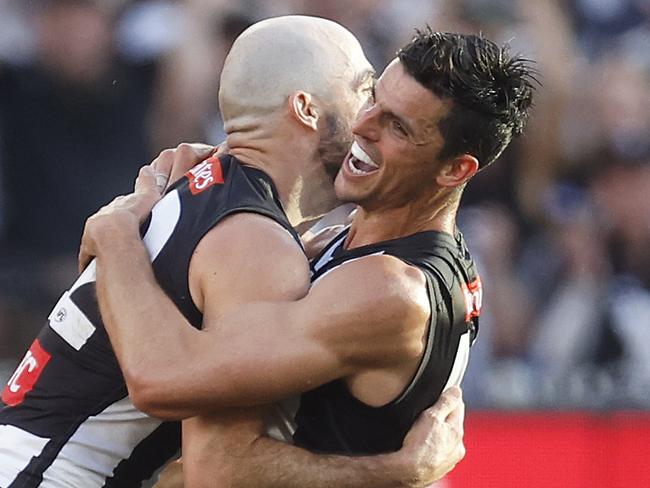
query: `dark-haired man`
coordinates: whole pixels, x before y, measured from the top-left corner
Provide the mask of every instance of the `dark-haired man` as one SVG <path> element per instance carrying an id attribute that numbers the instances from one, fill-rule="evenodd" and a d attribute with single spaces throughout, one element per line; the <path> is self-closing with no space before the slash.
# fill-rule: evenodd
<path id="1" fill-rule="evenodd" d="M 137 395 L 144 410 L 163 416 L 184 417 L 234 405 L 268 403 L 314 387 L 302 397 L 294 439 L 298 445 L 321 452 L 366 454 L 398 450 L 414 418 L 448 386 L 460 382 L 477 327 L 482 297 L 481 283 L 454 220 L 465 184 L 480 168 L 492 163 L 524 126 L 532 98 L 532 78 L 525 62 L 481 37 L 427 32 L 419 32 L 377 80 L 375 93 L 359 115 L 353 129 L 355 140 L 334 182 L 338 198 L 359 204 L 352 225 L 331 243 L 312 263 L 313 283 L 308 295 L 298 301 L 249 303 L 241 309 L 221 316 L 202 331 L 193 328 L 157 285 L 138 233 L 140 216 L 123 209 L 99 214 L 88 222 L 85 237 L 86 250 L 98 256 L 98 288 L 101 309 L 132 394 Z M 304 467 L 316 462 L 312 453 L 298 450 L 270 451 L 260 435 L 261 424 L 241 411 L 217 411 L 219 427 L 185 451 L 186 475 L 196 487 L 204 479 L 219 480 L 224 486 L 329 486 Z M 333 460 L 320 458 L 323 467 Z M 345 486 L 345 473 L 337 486 Z"/>
<path id="2" fill-rule="evenodd" d="M 372 84 L 373 71 L 355 37 L 342 26 L 324 19 L 291 15 L 259 22 L 240 36 L 232 48 L 222 72 L 220 103 L 229 133 L 230 154 L 209 159 L 197 167 L 159 202 L 142 232 L 160 284 L 194 327 L 212 326 L 217 317 L 249 300 L 295 300 L 305 295 L 309 285 L 309 265 L 292 227 L 314 212 L 323 212 L 333 198 L 330 165 L 338 166 L 349 146 L 351 125 Z M 95 297 L 95 264 L 88 267 L 54 307 L 47 323 L 2 391 L 0 411 L 0 485 L 4 488 L 53 487 L 86 488 L 138 486 L 179 449 L 180 429 L 177 422 L 165 422 L 136 408 L 144 394 L 126 383 L 104 328 Z M 317 469 L 319 477 L 334 487 L 347 468 L 346 483 L 362 487 L 373 485 L 378 476 L 386 483 L 425 481 L 445 474 L 462 456 L 462 401 L 446 395 L 432 411 L 439 418 L 437 423 L 426 416 L 414 430 L 415 439 L 396 454 L 364 459 L 341 457 L 328 469 Z M 185 450 L 190 452 L 215 433 L 210 417 L 198 417 L 185 423 Z M 256 392 L 240 395 L 240 405 L 249 405 Z M 215 429 L 234 418 L 225 411 Z M 127 360 L 126 378 L 133 379 L 133 365 Z M 193 152 L 189 146 L 182 146 L 177 153 Z M 151 346 L 157 340 L 155 332 L 149 339 Z M 416 475 L 424 469 L 428 478 Z"/>

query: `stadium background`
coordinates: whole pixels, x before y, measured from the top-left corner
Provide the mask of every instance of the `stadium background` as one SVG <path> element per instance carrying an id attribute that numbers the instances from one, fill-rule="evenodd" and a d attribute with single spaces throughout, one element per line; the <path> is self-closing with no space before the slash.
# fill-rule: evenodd
<path id="1" fill-rule="evenodd" d="M 84 218 L 116 194 L 128 191 L 137 168 L 162 149 L 186 140 L 219 142 L 223 136 L 216 100 L 219 70 L 232 39 L 250 23 L 268 16 L 290 13 L 320 15 L 341 22 L 358 36 L 379 72 L 416 27 L 429 23 L 434 29 L 483 34 L 536 61 L 542 84 L 528 132 L 492 167 L 480 174 L 467 190 L 459 224 L 479 262 L 486 289 L 481 331 L 464 384 L 468 412 L 466 439 L 469 455 L 443 485 L 447 487 L 650 487 L 649 447 L 650 429 L 650 129 L 650 0 L 289 0 L 267 1 L 185 0 L 0 0 L 0 380 L 7 379 L 60 293 L 75 274 L 75 254 Z"/>

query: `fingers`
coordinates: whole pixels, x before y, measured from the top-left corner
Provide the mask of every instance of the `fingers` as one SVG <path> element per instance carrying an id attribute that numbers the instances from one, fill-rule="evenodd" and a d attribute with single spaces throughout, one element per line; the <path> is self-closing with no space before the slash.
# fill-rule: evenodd
<path id="1" fill-rule="evenodd" d="M 446 420 L 454 430 L 458 431 L 462 438 L 464 431 L 465 405 L 462 399 L 456 404 L 456 406 L 448 416 Z"/>
<path id="2" fill-rule="evenodd" d="M 178 157 L 182 160 L 193 160 L 197 163 L 213 154 L 216 148 L 210 145 L 199 143 L 181 143 L 176 149 Z"/>
<path id="3" fill-rule="evenodd" d="M 152 192 L 157 194 L 161 194 L 160 193 L 157 188 L 157 175 L 155 175 L 154 170 L 150 165 L 148 165 L 141 168 L 135 182 L 134 193 L 147 193 Z"/>
<path id="4" fill-rule="evenodd" d="M 155 175 L 158 192 L 162 194 L 165 190 L 169 181 L 173 166 L 175 150 L 173 149 L 166 149 L 160 153 L 158 157 L 151 163 Z"/>
<path id="5" fill-rule="evenodd" d="M 182 143 L 175 150 L 174 158 L 169 180 L 172 183 L 184 176 L 190 169 L 213 154 L 215 148 L 206 144 L 192 143 Z"/>
<path id="6" fill-rule="evenodd" d="M 443 392 L 439 399 L 434 406 L 430 407 L 427 411 L 430 415 L 437 417 L 439 420 L 444 422 L 447 418 L 457 407 L 459 403 L 462 403 L 462 394 L 460 388 L 456 386 L 452 386 L 452 387 Z"/>
<path id="7" fill-rule="evenodd" d="M 89 253 L 86 247 L 82 242 L 79 253 L 78 258 L 78 271 L 80 275 L 90 263 L 94 256 Z"/>
<path id="8" fill-rule="evenodd" d="M 163 194 L 167 187 L 169 180 L 169 175 L 164 174 L 160 173 L 156 173 L 155 175 L 156 189 L 160 194 Z"/>
<path id="9" fill-rule="evenodd" d="M 218 157 L 227 154 L 230 148 L 228 146 L 226 141 L 224 141 L 217 146 L 212 154 Z"/>
<path id="10" fill-rule="evenodd" d="M 207 158 L 215 152 L 216 148 L 210 145 L 198 143 L 182 143 L 175 148 L 163 150 L 151 164 L 156 182 L 156 186 L 159 193 L 164 193 L 168 186 L 179 179 L 197 164 Z"/>

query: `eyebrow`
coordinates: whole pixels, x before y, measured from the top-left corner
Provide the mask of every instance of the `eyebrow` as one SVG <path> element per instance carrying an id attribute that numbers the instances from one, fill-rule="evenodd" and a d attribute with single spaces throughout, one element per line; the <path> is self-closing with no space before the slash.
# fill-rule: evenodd
<path id="1" fill-rule="evenodd" d="M 404 117 L 400 116 L 392 111 L 387 109 L 382 104 L 382 110 L 388 116 L 393 118 L 403 125 L 407 132 L 410 138 L 416 137 L 416 132 L 413 127 Z M 412 141 L 414 144 L 418 145 L 419 143 Z"/>

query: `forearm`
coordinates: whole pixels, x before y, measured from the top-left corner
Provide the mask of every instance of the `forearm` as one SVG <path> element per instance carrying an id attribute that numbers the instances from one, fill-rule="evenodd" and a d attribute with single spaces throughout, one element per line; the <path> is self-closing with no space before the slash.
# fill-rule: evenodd
<path id="1" fill-rule="evenodd" d="M 298 333 L 290 334 L 299 324 L 297 319 L 289 323 L 287 311 L 293 302 L 260 302 L 254 305 L 240 298 L 266 297 L 259 290 L 250 292 L 244 287 L 231 287 L 231 294 L 236 291 L 237 298 L 224 296 L 227 290 L 213 290 L 209 300 L 204 300 L 203 308 L 218 305 L 210 320 L 205 317 L 202 331 L 192 327 L 157 283 L 148 256 L 134 229 L 132 233 L 122 232 L 122 239 L 112 239 L 102 235 L 97 253 L 97 288 L 99 305 L 105 325 L 126 380 L 131 399 L 138 408 L 153 416 L 172 419 L 181 419 L 212 411 L 217 408 L 266 404 L 321 384 L 334 378 L 338 371 L 336 355 L 323 354 L 318 343 L 309 342 L 299 347 Z M 222 270 L 224 277 L 231 276 L 229 283 L 236 283 L 234 270 Z M 291 345 L 277 338 L 281 332 L 292 339 Z M 220 315 L 225 309 L 233 309 L 232 313 Z"/>
<path id="2" fill-rule="evenodd" d="M 97 256 L 97 295 L 102 318 L 118 360 L 124 374 L 131 396 L 136 399 L 144 397 L 161 396 L 151 392 L 151 388 L 162 391 L 166 389 L 170 376 L 181 364 L 187 365 L 186 350 L 183 346 L 188 334 L 199 333 L 192 327 L 160 287 L 155 278 L 148 255 L 141 241 L 135 237 L 131 240 L 127 239 L 116 240 L 105 246 Z M 180 410 L 173 413 L 174 418 L 196 413 L 192 411 L 184 412 Z"/>
<path id="3" fill-rule="evenodd" d="M 231 487 L 284 488 L 329 488 L 335 486 L 339 488 L 364 488 L 370 486 L 377 488 L 424 487 L 427 483 L 420 482 L 398 453 L 394 453 L 382 455 L 351 457 L 338 455 L 315 454 L 297 447 L 265 437 L 260 437 L 253 443 L 238 467 L 232 471 L 237 478 L 231 481 Z"/>

